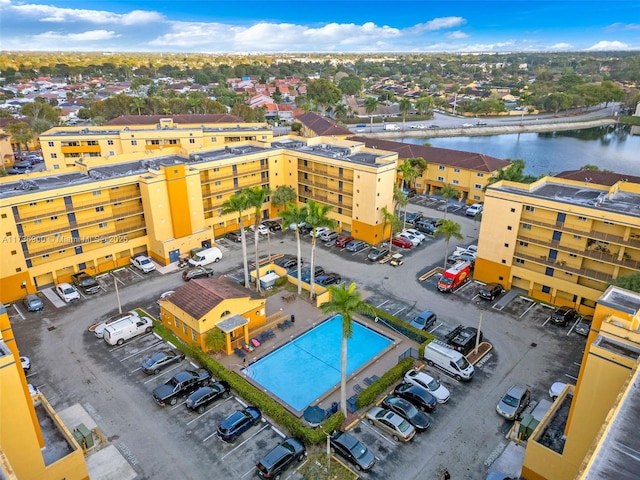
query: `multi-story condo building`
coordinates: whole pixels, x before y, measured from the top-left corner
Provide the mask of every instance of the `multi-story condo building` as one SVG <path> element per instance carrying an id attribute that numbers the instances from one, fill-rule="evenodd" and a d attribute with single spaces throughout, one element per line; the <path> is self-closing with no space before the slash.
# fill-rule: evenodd
<path id="1" fill-rule="evenodd" d="M 279 185 L 290 185 L 297 191 L 300 203 L 311 199 L 334 206 L 331 216 L 338 221 L 340 228 L 365 241 L 376 243 L 384 238 L 383 206 L 391 209 L 397 162 L 396 153 L 366 148 L 361 142 L 320 137 L 311 139 L 280 137 L 274 142 L 247 141 L 230 146 L 189 151 L 178 147 L 101 157 L 84 157 L 73 166 L 61 164 L 58 170 L 0 179 L 0 217 L 3 225 L 0 253 L 4 259 L 0 277 L 0 300 L 8 302 L 46 286 L 69 280 L 72 274 L 80 270 L 97 273 L 125 265 L 133 255 L 147 253 L 162 265 L 173 262 L 192 248 L 212 244 L 218 235 L 239 228 L 237 214 L 222 215 L 222 204 L 238 190 L 258 185 L 275 190 Z M 266 219 L 274 212 L 268 200 L 260 215 Z M 245 225 L 253 219 L 252 211 L 243 214 Z M 58 161 L 50 150 L 46 155 L 47 163 Z M 45 137 L 56 136 L 50 132 Z"/>
<path id="2" fill-rule="evenodd" d="M 0 304 L 0 478 L 10 480 L 32 479 L 47 480 L 58 480 L 62 478 L 73 480 L 87 480 L 89 476 L 84 454 L 71 432 L 41 393 L 34 391 L 32 396 L 27 383 L 13 331 L 5 308 Z"/>
<path id="3" fill-rule="evenodd" d="M 613 280 L 637 272 L 640 267 L 640 179 L 615 173 L 583 171 L 579 172 L 566 172 L 556 177 L 545 177 L 529 185 L 504 181 L 489 186 L 486 193 L 478 246 L 478 253 L 474 277 L 482 281 L 503 283 L 507 288 L 518 287 L 532 297 L 552 304 L 572 306 L 584 313 L 592 313 L 597 299 Z"/>
<path id="4" fill-rule="evenodd" d="M 629 480 L 638 478 L 640 460 L 637 454 L 640 441 L 637 425 L 640 402 L 638 387 L 640 367 L 640 294 L 612 286 L 601 295 L 597 302 L 576 385 L 568 385 L 541 420 L 527 441 L 521 477 L 530 480 L 612 479 Z"/>
<path id="5" fill-rule="evenodd" d="M 478 203 L 484 201 L 484 191 L 490 178 L 509 166 L 510 162 L 493 157 L 471 152 L 459 151 L 378 139 L 367 137 L 348 137 L 354 140 L 363 142 L 367 147 L 396 152 L 401 163 L 410 158 L 423 158 L 428 166 L 421 175 L 415 179 L 415 189 L 418 193 L 430 195 L 435 193 L 446 184 L 459 191 L 459 201 L 467 203 Z"/>

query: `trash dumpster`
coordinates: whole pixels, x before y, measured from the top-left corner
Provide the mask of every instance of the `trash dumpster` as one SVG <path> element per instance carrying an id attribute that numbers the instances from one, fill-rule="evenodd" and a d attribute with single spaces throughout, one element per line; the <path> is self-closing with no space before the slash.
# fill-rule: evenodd
<path id="1" fill-rule="evenodd" d="M 526 441 L 531 435 L 540 422 L 534 418 L 532 414 L 524 414 L 519 428 L 519 433 L 522 439 Z"/>
<path id="2" fill-rule="evenodd" d="M 82 447 L 83 446 L 87 449 L 93 448 L 94 442 L 92 433 L 85 425 L 81 423 L 74 429 L 73 433 L 74 437 Z"/>

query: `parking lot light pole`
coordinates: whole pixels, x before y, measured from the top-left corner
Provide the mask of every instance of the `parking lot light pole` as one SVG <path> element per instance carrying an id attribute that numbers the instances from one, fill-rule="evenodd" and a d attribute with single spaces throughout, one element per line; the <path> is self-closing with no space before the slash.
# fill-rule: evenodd
<path id="1" fill-rule="evenodd" d="M 327 462 L 327 477 L 330 478 L 330 458 L 331 454 L 330 443 L 330 434 L 327 433 L 322 426 L 323 425 L 319 425 L 319 426 L 322 431 L 326 436 L 326 442 Z"/>
<path id="2" fill-rule="evenodd" d="M 116 276 L 111 273 L 114 279 L 115 292 L 116 294 L 117 301 L 119 312 L 120 313 L 122 313 L 121 301 L 120 300 L 118 287 L 117 280 Z"/>
<path id="3" fill-rule="evenodd" d="M 478 327 L 476 337 L 475 347 L 474 354 L 477 354 L 479 346 L 480 341 L 482 318 L 483 316 L 481 311 L 480 313 L 479 323 Z"/>

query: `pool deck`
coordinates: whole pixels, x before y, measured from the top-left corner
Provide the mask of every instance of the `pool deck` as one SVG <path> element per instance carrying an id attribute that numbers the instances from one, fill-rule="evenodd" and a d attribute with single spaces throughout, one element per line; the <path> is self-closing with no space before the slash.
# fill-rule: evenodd
<path id="1" fill-rule="evenodd" d="M 275 336 L 263 343 L 252 352 L 247 354 L 245 359 L 248 365 L 266 355 L 312 328 L 330 316 L 323 313 L 309 302 L 308 298 L 298 296 L 283 298 L 286 292 L 282 292 L 271 296 L 266 299 L 267 318 L 273 319 L 271 327 Z M 375 375 L 380 376 L 398 363 L 399 356 L 411 347 L 417 350 L 418 344 L 395 332 L 357 315 L 356 320 L 370 328 L 394 340 L 395 344 L 391 345 L 380 355 L 367 363 L 347 378 L 347 398 L 357 393 L 357 388 L 367 388 L 365 380 Z M 338 384 L 321 397 L 317 405 L 326 409 L 330 407 L 331 403 L 340 401 L 340 389 Z M 245 366 L 242 359 L 233 354 L 219 359 L 222 364 L 244 376 L 242 370 Z M 292 326 L 284 330 L 278 329 L 277 324 L 289 319 L 291 315 L 295 315 L 295 321 Z M 290 409 L 294 414 L 301 415 L 301 412 Z M 249 377 L 244 378 L 253 383 Z"/>

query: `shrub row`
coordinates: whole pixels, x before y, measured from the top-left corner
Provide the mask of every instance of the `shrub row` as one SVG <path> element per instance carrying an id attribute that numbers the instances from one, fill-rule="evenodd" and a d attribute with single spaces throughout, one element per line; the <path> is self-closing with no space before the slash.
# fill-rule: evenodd
<path id="1" fill-rule="evenodd" d="M 374 404 L 381 395 L 387 392 L 389 388 L 403 378 L 405 373 L 414 366 L 414 360 L 411 356 L 403 359 L 396 365 L 367 387 L 357 396 L 356 403 L 358 408 L 362 408 Z"/>
<path id="2" fill-rule="evenodd" d="M 322 428 L 314 429 L 309 427 L 301 420 L 291 413 L 275 400 L 248 382 L 235 372 L 228 369 L 197 347 L 192 345 L 182 343 L 170 330 L 160 323 L 156 322 L 154 329 L 157 334 L 174 345 L 181 351 L 209 370 L 215 378 L 227 381 L 233 390 L 246 401 L 260 409 L 262 413 L 278 424 L 284 426 L 294 436 L 307 444 L 318 444 L 326 441 L 326 436 L 323 431 L 331 432 L 339 428 L 345 420 L 342 412 L 336 413 L 322 423 Z"/>

